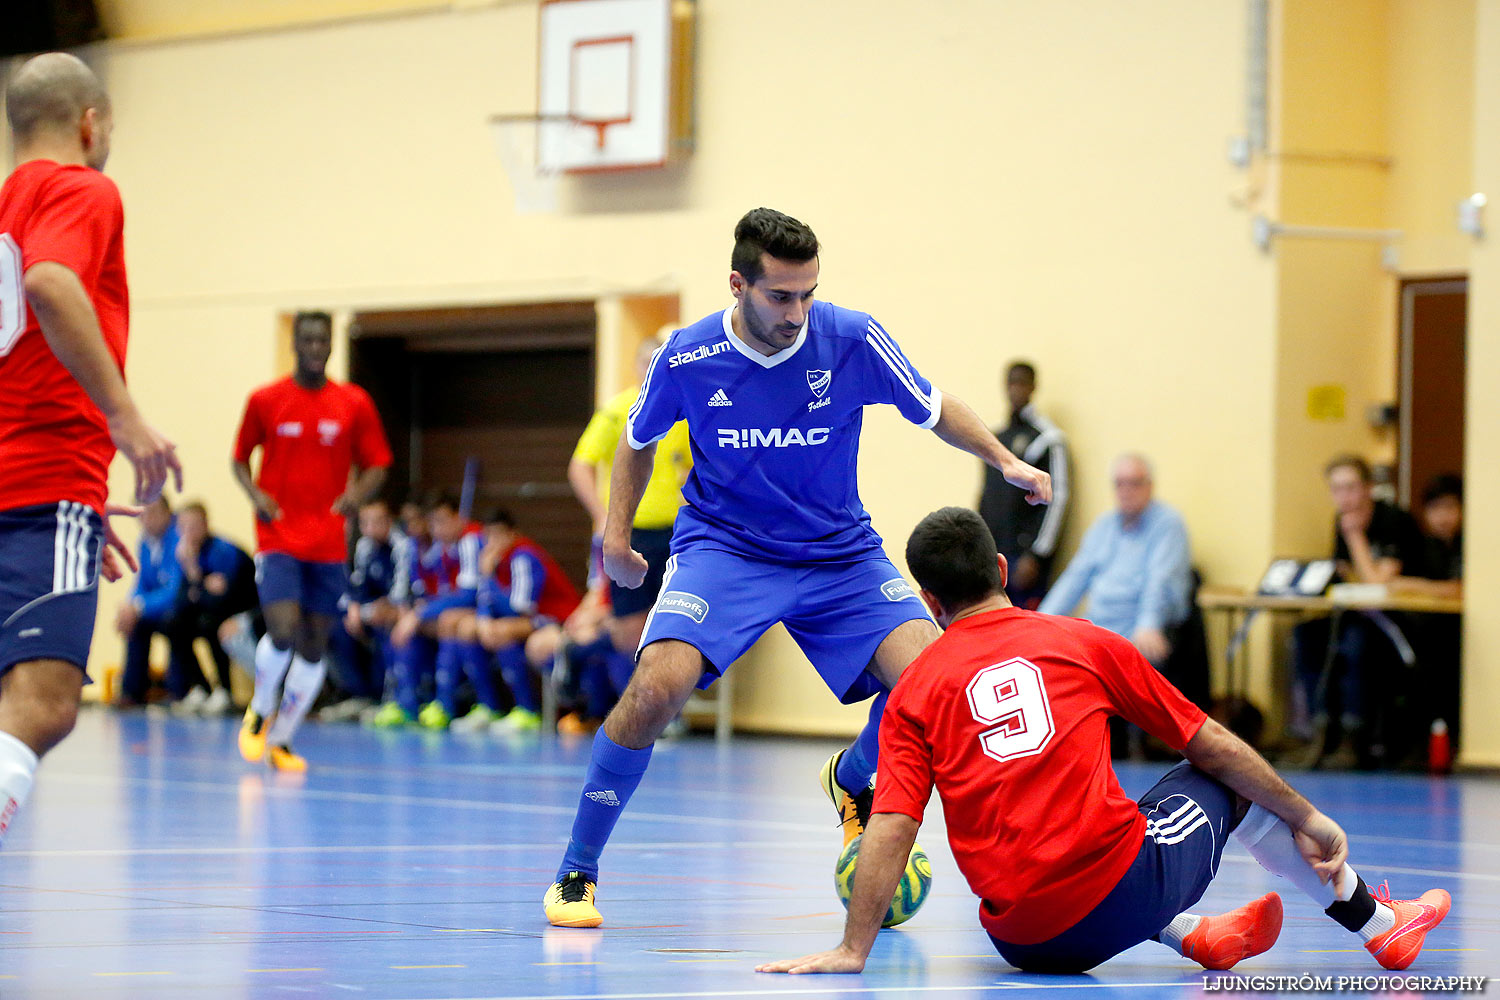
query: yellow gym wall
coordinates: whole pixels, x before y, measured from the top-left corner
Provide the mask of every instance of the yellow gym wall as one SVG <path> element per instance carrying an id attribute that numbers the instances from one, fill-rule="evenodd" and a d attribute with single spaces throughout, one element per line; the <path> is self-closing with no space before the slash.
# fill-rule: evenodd
<path id="1" fill-rule="evenodd" d="M 1493 612 L 1494 595 L 1500 591 L 1500 520 L 1491 513 L 1500 508 L 1500 401 L 1494 389 L 1500 381 L 1500 249 L 1495 240 L 1496 215 L 1491 205 L 1487 238 L 1470 244 L 1469 265 L 1471 280 L 1468 319 L 1466 473 L 1465 584 L 1470 609 L 1464 620 L 1464 761 L 1487 766 L 1500 766 L 1500 732 L 1493 723 L 1494 707 L 1500 703 L 1500 676 L 1494 666 L 1500 662 L 1500 621 Z M 1473 188 L 1479 191 L 1500 192 L 1500 0 L 1479 0 L 1477 5 L 1473 135 Z"/>
<path id="2" fill-rule="evenodd" d="M 1143 450 L 1156 461 L 1159 495 L 1185 512 L 1197 561 L 1211 582 L 1252 584 L 1285 537 L 1326 545 L 1328 510 L 1317 476 L 1326 447 L 1304 444 L 1305 365 L 1323 364 L 1352 338 L 1393 338 L 1360 290 L 1386 279 L 1368 259 L 1335 260 L 1320 288 L 1321 249 L 1282 243 L 1269 256 L 1254 248 L 1242 199 L 1248 175 L 1226 162 L 1225 138 L 1244 129 L 1245 12 L 1242 4 L 1159 3 L 1150 12 L 1096 0 L 1030 6 L 970 0 L 939 5 L 765 0 L 750 17 L 728 0 L 699 2 L 698 152 L 682 167 L 565 181 L 558 215 L 518 215 L 485 118 L 534 106 L 536 4 L 472 2 L 431 11 L 221 37 L 108 45 L 102 58 L 119 116 L 111 172 L 124 192 L 135 311 L 129 376 L 149 416 L 178 440 L 189 471 L 188 493 L 207 499 L 220 529 L 248 541 L 250 512 L 227 472 L 231 437 L 245 394 L 277 372 L 281 317 L 296 307 L 358 309 L 594 297 L 603 300 L 600 363 L 619 371 L 626 299 L 679 294 L 684 321 L 726 305 L 730 229 L 746 208 L 769 203 L 811 222 L 824 241 L 822 297 L 876 314 L 928 376 L 993 421 L 1003 417 L 999 369 L 1020 356 L 1040 367 L 1039 403 L 1070 433 L 1074 450 L 1072 536 L 1111 504 L 1104 466 L 1121 449 Z M 908 528 L 932 507 L 976 498 L 978 465 L 883 409 L 868 412 L 861 468 L 863 495 L 897 562 Z M 743 726 L 813 732 L 850 731 L 864 713 L 837 707 L 787 639 L 773 635 L 741 664 L 735 718 Z M 1340 23 L 1378 69 L 1340 75 L 1299 68 L 1308 84 L 1357 90 L 1358 134 L 1379 145 L 1383 90 L 1447 58 L 1452 29 L 1387 41 L 1393 25 L 1423 18 L 1424 3 L 1392 1 L 1371 27 Z M 1363 399 L 1387 398 L 1392 351 L 1359 370 L 1335 369 L 1351 385 L 1348 428 L 1360 427 Z M 1264 180 L 1296 222 L 1331 221 L 1300 178 L 1278 165 Z M 1395 183 L 1363 181 L 1347 208 L 1374 218 Z M 1317 37 L 1279 14 L 1275 45 L 1294 39 L 1315 54 Z M 1294 313 L 1328 299 L 1337 339 Z M 118 660 L 118 639 L 101 627 L 94 662 Z M 1306 120 L 1294 126 L 1314 149 L 1329 149 Z M 146 0 L 112 0 L 115 9 L 167 10 Z M 101 624 L 126 588 L 106 587 Z M 125 494 L 129 478 L 116 466 L 115 495 Z"/>

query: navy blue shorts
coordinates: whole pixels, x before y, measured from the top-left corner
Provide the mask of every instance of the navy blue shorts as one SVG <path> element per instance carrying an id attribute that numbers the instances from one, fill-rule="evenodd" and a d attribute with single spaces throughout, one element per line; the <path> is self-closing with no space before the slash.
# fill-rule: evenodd
<path id="1" fill-rule="evenodd" d="M 418 620 L 424 624 L 435 623 L 443 612 L 456 609 L 475 609 L 477 604 L 476 591 L 466 590 L 457 590 L 429 599 L 423 604 L 418 612 Z"/>
<path id="2" fill-rule="evenodd" d="M 262 609 L 278 602 L 293 601 L 306 613 L 340 617 L 339 603 L 347 585 L 347 572 L 343 563 L 325 563 L 300 560 L 284 553 L 267 552 L 256 555 L 256 582 Z"/>
<path id="3" fill-rule="evenodd" d="M 103 536 L 102 518 L 88 506 L 71 501 L 0 511 L 0 618 L 0 675 L 19 663 L 37 660 L 62 660 L 85 670 L 96 617 L 100 552 Z"/>
<path id="4" fill-rule="evenodd" d="M 1137 857 L 1115 888 L 1080 922 L 1047 942 L 1019 946 L 991 937 L 995 946 L 1007 963 L 1027 972 L 1077 973 L 1085 971 L 1158 934 L 1171 920 L 1197 903 L 1216 874 L 1227 838 L 1243 817 L 1242 803 L 1233 791 L 1185 761 L 1172 769 L 1137 803 L 1147 820 L 1146 836 Z"/>
<path id="5" fill-rule="evenodd" d="M 782 622 L 833 693 L 845 703 L 859 702 L 885 689 L 866 668 L 883 639 L 908 620 L 931 620 L 916 592 L 881 551 L 848 562 L 791 565 L 757 560 L 720 549 L 695 544 L 669 557 L 660 592 L 646 623 L 640 649 L 662 639 L 677 639 L 697 647 L 709 664 L 698 686 L 706 688 L 776 622 Z"/>
<path id="6" fill-rule="evenodd" d="M 617 617 L 625 617 L 648 611 L 654 604 L 660 592 L 667 562 L 670 557 L 672 529 L 632 529 L 631 546 L 645 558 L 648 566 L 647 572 L 640 587 L 629 590 L 610 581 L 610 596 L 612 613 Z"/>

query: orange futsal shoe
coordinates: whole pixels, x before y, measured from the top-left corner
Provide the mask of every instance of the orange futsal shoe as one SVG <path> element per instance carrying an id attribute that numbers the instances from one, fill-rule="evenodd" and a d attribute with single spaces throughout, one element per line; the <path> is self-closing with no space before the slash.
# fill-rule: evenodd
<path id="1" fill-rule="evenodd" d="M 1283 905 L 1279 894 L 1272 892 L 1244 906 L 1220 915 L 1204 917 L 1195 929 L 1182 939 L 1182 954 L 1208 969 L 1229 970 L 1243 959 L 1264 953 L 1276 943 L 1283 924 Z"/>
<path id="2" fill-rule="evenodd" d="M 838 763 L 845 751 L 841 750 L 836 753 L 824 764 L 820 773 L 820 782 L 826 794 L 839 813 L 843 834 L 844 847 L 862 834 L 871 814 L 873 802 L 873 785 L 857 795 L 850 795 L 838 782 L 836 776 Z"/>
<path id="3" fill-rule="evenodd" d="M 1417 900 L 1392 900 L 1387 883 L 1383 882 L 1372 894 L 1377 901 L 1390 907 L 1395 913 L 1395 926 L 1389 931 L 1367 942 L 1365 946 L 1383 968 L 1398 971 L 1407 969 L 1420 953 L 1427 933 L 1441 923 L 1451 909 L 1451 897 L 1447 891 L 1440 889 L 1427 890 Z"/>
<path id="4" fill-rule="evenodd" d="M 238 735 L 238 746 L 244 760 L 253 763 L 260 763 L 265 753 L 265 730 L 266 720 L 255 713 L 253 709 L 247 709 Z"/>
<path id="5" fill-rule="evenodd" d="M 307 772 L 307 762 L 304 758 L 296 754 L 286 746 L 271 746 L 268 750 L 266 760 L 273 769 L 281 772 L 302 773 Z"/>

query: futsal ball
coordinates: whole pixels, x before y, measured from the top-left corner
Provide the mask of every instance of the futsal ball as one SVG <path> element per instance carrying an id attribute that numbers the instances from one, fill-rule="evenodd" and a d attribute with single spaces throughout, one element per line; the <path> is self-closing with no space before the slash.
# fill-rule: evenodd
<path id="1" fill-rule="evenodd" d="M 919 845 L 914 844 L 891 904 L 880 926 L 888 928 L 905 922 L 915 915 L 929 894 L 932 875 L 930 861 Z M 837 893 L 846 910 L 852 896 L 857 859 L 862 839 L 861 835 L 853 839 L 844 849 L 837 862 L 834 875 Z"/>

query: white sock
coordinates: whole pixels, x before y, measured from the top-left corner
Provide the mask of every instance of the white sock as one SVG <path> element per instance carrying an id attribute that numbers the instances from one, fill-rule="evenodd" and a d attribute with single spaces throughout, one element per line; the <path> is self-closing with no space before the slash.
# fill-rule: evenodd
<path id="1" fill-rule="evenodd" d="M 259 642 L 255 651 L 255 685 L 250 707 L 253 712 L 262 718 L 269 716 L 274 710 L 281 693 L 281 685 L 289 670 L 293 656 L 291 649 L 278 649 L 267 634 Z"/>
<path id="2" fill-rule="evenodd" d="M 0 843 L 2 843 L 6 832 L 19 810 L 24 804 L 32 787 L 34 774 L 38 764 L 38 758 L 34 751 L 19 739 L 8 733 L 0 731 Z"/>
<path id="3" fill-rule="evenodd" d="M 267 737 L 267 746 L 289 746 L 292 738 L 319 694 L 326 675 L 325 662 L 310 663 L 299 656 L 293 656 L 290 668 L 285 680 L 284 693 L 276 719 Z"/>
<path id="4" fill-rule="evenodd" d="M 1356 880 L 1354 872 L 1347 866 L 1328 885 L 1321 882 L 1317 873 L 1303 858 L 1286 823 L 1258 803 L 1249 810 L 1234 834 L 1264 869 L 1275 875 L 1288 879 L 1324 910 L 1338 900 L 1340 889 L 1352 895 Z"/>
<path id="5" fill-rule="evenodd" d="M 1367 923 L 1357 932 L 1364 941 L 1368 942 L 1394 928 L 1395 924 L 1395 913 L 1389 906 L 1375 900 L 1375 912 Z"/>
<path id="6" fill-rule="evenodd" d="M 1182 940 L 1189 934 L 1201 923 L 1203 917 L 1185 912 L 1177 916 L 1164 928 L 1159 932 L 1158 937 L 1160 941 L 1181 956 L 1183 952 Z"/>

